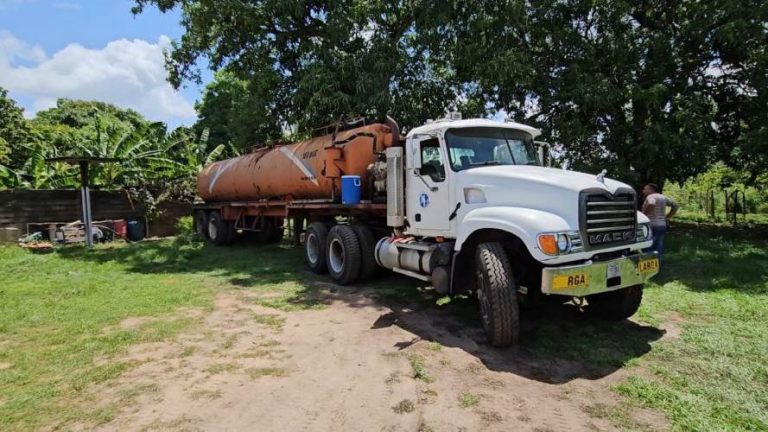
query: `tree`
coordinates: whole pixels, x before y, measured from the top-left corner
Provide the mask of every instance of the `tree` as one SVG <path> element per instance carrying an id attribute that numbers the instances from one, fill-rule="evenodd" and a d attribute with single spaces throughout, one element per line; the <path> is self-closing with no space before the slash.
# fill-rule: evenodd
<path id="1" fill-rule="evenodd" d="M 207 85 L 202 98 L 195 106 L 199 116 L 194 128 L 198 134 L 202 134 L 204 130 L 208 130 L 209 135 L 207 140 L 210 150 L 222 144 L 241 150 L 280 138 L 282 133 L 278 119 L 270 114 L 267 104 L 268 100 L 262 94 L 264 93 L 257 82 L 252 83 L 239 79 L 232 73 L 225 70 L 217 73 L 213 81 Z M 267 85 L 262 88 L 268 93 Z"/>
<path id="2" fill-rule="evenodd" d="M 199 80 L 199 72 L 195 66 L 197 59 L 206 56 L 214 70 L 225 69 L 247 84 L 255 106 L 266 111 L 276 124 L 298 126 L 302 131 L 332 122 L 342 116 L 368 115 L 381 118 L 388 113 L 410 120 L 438 116 L 444 111 L 446 103 L 457 99 L 449 68 L 434 61 L 427 45 L 437 46 L 437 42 L 424 43 L 434 32 L 417 30 L 421 26 L 431 27 L 437 25 L 433 17 L 441 14 L 442 5 L 410 0 L 392 1 L 353 1 L 327 2 L 312 0 L 277 1 L 202 0 L 192 1 L 170 0 L 137 0 L 134 12 L 139 13 L 148 5 L 156 5 L 162 12 L 180 6 L 185 34 L 169 55 L 167 64 L 171 83 L 177 87 L 185 80 Z M 424 105 L 409 95 L 427 96 Z M 404 96 L 414 104 L 403 103 Z"/>
<path id="3" fill-rule="evenodd" d="M 164 11 L 180 6 L 185 33 L 169 55 L 170 81 L 177 86 L 184 80 L 199 78 L 195 61 L 206 56 L 215 70 L 225 68 L 245 81 L 267 83 L 268 90 L 258 98 L 279 123 L 309 128 L 348 114 L 395 114 L 411 127 L 452 107 L 476 116 L 499 110 L 540 126 L 575 168 L 596 172 L 607 167 L 612 175 L 639 184 L 649 181 L 681 180 L 704 170 L 709 163 L 721 159 L 733 165 L 748 165 L 755 176 L 767 167 L 766 120 L 768 77 L 767 40 L 768 4 L 761 0 L 692 2 L 603 0 L 513 0 L 433 2 L 368 0 L 327 2 L 316 0 L 265 0 L 245 2 L 237 0 L 136 0 L 135 13 L 152 4 Z"/>
<path id="4" fill-rule="evenodd" d="M 749 59 L 766 46 L 766 8 L 764 2 L 669 2 L 662 0 L 631 2 L 612 0 L 545 0 L 524 5 L 503 1 L 505 7 L 494 7 L 498 2 L 484 3 L 484 12 L 474 15 L 457 26 L 460 31 L 454 57 L 460 80 L 475 83 L 485 102 L 542 127 L 553 141 L 561 145 L 574 168 L 596 172 L 607 167 L 610 173 L 639 185 L 648 181 L 683 180 L 702 171 L 718 158 L 734 161 L 732 151 L 739 146 L 740 131 L 727 138 L 721 133 L 728 124 L 743 125 L 745 121 L 754 125 L 750 130 L 761 130 L 743 108 L 752 105 L 765 111 L 765 82 L 748 84 L 747 77 L 730 77 L 732 93 L 739 95 L 739 103 L 728 102 L 728 90 L 718 83 L 724 80 L 723 71 L 739 71 L 758 62 Z M 747 40 L 753 51 L 733 52 L 722 43 L 726 40 Z M 506 68 L 498 62 L 527 64 L 530 68 Z M 760 76 L 751 68 L 751 76 Z M 743 85 L 742 91 L 732 89 Z"/>
<path id="5" fill-rule="evenodd" d="M 23 109 L 18 106 L 15 101 L 9 98 L 6 89 L 0 87 L 0 164 L 4 164 L 9 162 L 9 157 L 13 149 L 25 141 L 29 131 L 26 121 L 23 116 Z"/>

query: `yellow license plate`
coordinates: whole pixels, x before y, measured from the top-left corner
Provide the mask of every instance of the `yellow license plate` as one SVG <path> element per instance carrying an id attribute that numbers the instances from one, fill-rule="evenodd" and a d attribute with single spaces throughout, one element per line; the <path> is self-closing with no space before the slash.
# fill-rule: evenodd
<path id="1" fill-rule="evenodd" d="M 552 287 L 553 289 L 558 290 L 575 288 L 579 288 L 588 286 L 589 280 L 588 274 L 585 272 L 568 275 L 555 276 L 553 280 Z"/>
<path id="2" fill-rule="evenodd" d="M 659 260 L 656 258 L 652 259 L 639 261 L 638 266 L 638 272 L 643 273 L 653 271 L 657 271 L 659 268 Z"/>

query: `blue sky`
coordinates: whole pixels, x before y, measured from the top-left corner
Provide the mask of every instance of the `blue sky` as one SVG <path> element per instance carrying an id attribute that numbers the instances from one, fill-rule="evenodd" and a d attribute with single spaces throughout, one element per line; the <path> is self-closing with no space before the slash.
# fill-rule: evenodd
<path id="1" fill-rule="evenodd" d="M 200 97 L 201 87 L 191 83 L 177 93 L 165 81 L 162 52 L 183 33 L 177 12 L 162 14 L 150 6 L 142 14 L 134 17 L 130 11 L 133 4 L 132 0 L 0 0 L 0 86 L 7 88 L 12 96 L 25 108 L 27 116 L 31 116 L 37 111 L 54 105 L 56 99 L 61 97 L 102 100 L 135 109 L 153 120 L 164 121 L 173 127 L 182 124 L 191 124 L 195 119 L 193 104 Z M 211 73 L 205 73 L 205 78 L 210 79 Z"/>

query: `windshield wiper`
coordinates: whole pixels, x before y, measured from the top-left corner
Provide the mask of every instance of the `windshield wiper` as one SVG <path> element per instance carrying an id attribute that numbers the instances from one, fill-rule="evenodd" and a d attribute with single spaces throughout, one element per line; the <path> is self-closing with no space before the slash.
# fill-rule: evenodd
<path id="1" fill-rule="evenodd" d="M 473 166 L 482 166 L 497 165 L 501 164 L 497 161 L 495 160 L 488 160 L 488 161 L 473 163 L 470 164 Z"/>

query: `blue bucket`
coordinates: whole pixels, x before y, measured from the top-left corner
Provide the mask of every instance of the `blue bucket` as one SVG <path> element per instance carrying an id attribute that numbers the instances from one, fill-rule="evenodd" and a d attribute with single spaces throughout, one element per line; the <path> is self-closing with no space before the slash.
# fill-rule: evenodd
<path id="1" fill-rule="evenodd" d="M 359 204 L 361 200 L 361 177 L 356 175 L 342 175 L 341 191 L 342 204 L 351 205 Z"/>

